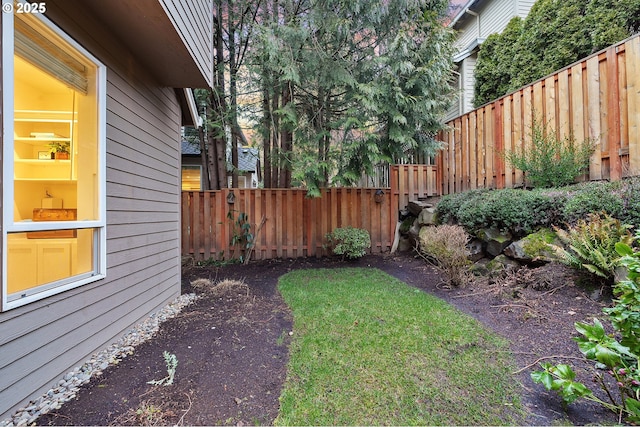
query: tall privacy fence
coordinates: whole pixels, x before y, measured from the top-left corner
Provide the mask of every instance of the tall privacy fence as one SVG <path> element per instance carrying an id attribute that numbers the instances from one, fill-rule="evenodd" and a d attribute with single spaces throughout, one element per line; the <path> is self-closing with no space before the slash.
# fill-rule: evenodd
<path id="1" fill-rule="evenodd" d="M 593 180 L 615 180 L 640 174 L 640 35 L 636 36 L 606 49 L 515 92 L 448 122 L 450 130 L 439 135 L 439 139 L 445 143 L 445 147 L 436 158 L 436 164 L 441 175 L 441 194 L 449 194 L 475 188 L 503 188 L 523 184 L 523 173 L 512 168 L 500 154 L 505 151 L 518 150 L 529 145 L 533 119 L 546 123 L 560 139 L 572 134 L 579 143 L 589 137 L 598 143 L 591 160 L 588 179 Z"/>
<path id="2" fill-rule="evenodd" d="M 437 174 L 434 165 L 392 165 L 390 169 L 390 187 L 378 188 L 334 188 L 322 189 L 320 198 L 307 198 L 304 189 L 230 189 L 202 192 L 188 191 L 182 192 L 182 256 L 191 256 L 198 260 L 225 260 L 246 256 L 244 246 L 233 244 L 234 239 L 243 233 L 237 218 L 246 215 L 255 244 L 251 259 L 289 258 L 312 256 L 321 256 L 327 253 L 325 235 L 336 228 L 350 226 L 369 230 L 372 242 L 371 253 L 389 252 L 393 242 L 398 216 L 398 210 L 405 207 L 409 200 L 437 195 Z"/>

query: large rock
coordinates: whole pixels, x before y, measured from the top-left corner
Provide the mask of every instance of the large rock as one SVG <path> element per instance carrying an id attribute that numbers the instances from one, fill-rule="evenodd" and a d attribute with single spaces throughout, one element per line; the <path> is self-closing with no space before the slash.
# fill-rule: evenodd
<path id="1" fill-rule="evenodd" d="M 553 261 L 554 257 L 554 253 L 548 244 L 557 243 L 555 233 L 548 229 L 542 229 L 517 241 L 512 242 L 509 246 L 504 249 L 504 254 L 510 258 L 529 264 L 539 264 Z"/>
<path id="2" fill-rule="evenodd" d="M 483 242 L 478 239 L 473 239 L 467 244 L 467 248 L 469 252 L 468 259 L 475 263 L 484 257 Z"/>
<path id="3" fill-rule="evenodd" d="M 435 216 L 436 209 L 432 207 L 428 207 L 423 209 L 418 216 L 418 223 L 421 225 L 435 225 Z"/>
<path id="4" fill-rule="evenodd" d="M 512 237 L 511 233 L 507 232 L 502 232 L 496 228 L 482 229 L 478 234 L 478 238 L 486 243 L 486 252 L 492 256 L 497 256 L 501 254 L 505 248 L 512 243 Z"/>
<path id="5" fill-rule="evenodd" d="M 413 200 L 408 203 L 407 207 L 410 212 L 415 216 L 419 216 L 423 209 L 429 208 L 433 208 L 433 204 L 420 200 Z"/>
<path id="6" fill-rule="evenodd" d="M 492 277 L 500 276 L 510 271 L 514 271 L 520 268 L 520 264 L 517 262 L 508 258 L 502 254 L 497 256 L 487 263 L 486 267 Z"/>

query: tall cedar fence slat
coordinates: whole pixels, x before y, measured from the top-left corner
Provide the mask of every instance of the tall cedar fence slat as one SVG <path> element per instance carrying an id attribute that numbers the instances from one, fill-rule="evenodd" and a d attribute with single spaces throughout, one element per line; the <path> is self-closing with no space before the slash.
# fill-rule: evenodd
<path id="1" fill-rule="evenodd" d="M 578 143 L 589 137 L 596 142 L 596 150 L 591 158 L 587 180 L 618 180 L 625 177 L 640 175 L 640 35 L 636 35 L 567 67 L 530 85 L 448 122 L 449 130 L 438 135 L 444 146 L 437 156 L 435 163 L 438 167 L 438 193 L 449 194 L 475 188 L 503 188 L 523 185 L 523 172 L 513 168 L 504 160 L 503 152 L 511 150 L 526 150 L 530 147 L 533 120 L 546 123 L 561 140 L 572 134 Z"/>
<path id="2" fill-rule="evenodd" d="M 202 192 L 186 191 L 182 193 L 182 256 L 191 256 L 197 260 L 227 260 L 244 255 L 244 248 L 236 247 L 232 244 L 233 237 L 241 232 L 237 220 L 241 212 L 249 216 L 250 231 L 254 236 L 255 244 L 251 259 L 290 258 L 312 256 L 318 257 L 329 254 L 324 247 L 326 234 L 336 228 L 349 226 L 365 229 L 370 233 L 372 244 L 370 253 L 388 252 L 393 243 L 399 208 L 404 208 L 410 200 L 437 195 L 437 177 L 436 166 L 426 165 L 392 165 L 390 169 L 390 182 L 393 187 L 381 188 L 384 194 L 380 203 L 375 202 L 376 188 L 338 188 L 322 189 L 320 198 L 307 198 L 305 189 L 228 189 Z M 226 201 L 232 190 L 235 197 L 233 205 Z M 265 222 L 258 231 L 263 217 Z"/>

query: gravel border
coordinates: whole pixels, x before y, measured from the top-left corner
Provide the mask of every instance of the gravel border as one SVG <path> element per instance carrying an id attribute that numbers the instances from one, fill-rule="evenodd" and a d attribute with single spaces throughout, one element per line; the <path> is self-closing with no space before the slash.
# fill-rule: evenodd
<path id="1" fill-rule="evenodd" d="M 158 311 L 153 313 L 146 319 L 127 331 L 119 340 L 100 352 L 93 354 L 81 367 L 76 367 L 53 385 L 47 392 L 38 398 L 29 402 L 26 406 L 19 408 L 11 418 L 0 421 L 0 427 L 7 427 L 12 426 L 21 427 L 33 424 L 39 416 L 60 408 L 64 403 L 73 399 L 81 386 L 89 382 L 92 377 L 101 375 L 103 370 L 132 354 L 136 346 L 152 338 L 159 329 L 161 323 L 179 314 L 183 308 L 190 304 L 198 298 L 196 294 L 191 293 L 179 296 Z"/>

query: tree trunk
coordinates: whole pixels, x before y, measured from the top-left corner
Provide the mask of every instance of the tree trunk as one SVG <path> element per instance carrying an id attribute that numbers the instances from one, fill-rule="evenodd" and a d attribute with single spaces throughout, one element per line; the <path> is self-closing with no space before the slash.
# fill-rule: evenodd
<path id="1" fill-rule="evenodd" d="M 291 188 L 291 161 L 293 137 L 290 124 L 286 123 L 285 125 L 281 124 L 280 143 L 281 141 L 280 166 L 280 176 L 279 181 L 282 188 Z M 292 84 L 288 82 L 284 84 L 281 99 L 282 108 L 286 107 L 292 100 Z"/>
<path id="2" fill-rule="evenodd" d="M 264 165 L 263 174 L 264 180 L 263 184 L 264 188 L 273 188 L 272 180 L 271 145 L 272 123 L 270 109 L 270 102 L 269 89 L 265 87 L 263 90 L 263 97 L 262 101 L 263 111 L 263 147 Z"/>
<path id="3" fill-rule="evenodd" d="M 237 119 L 237 72 L 235 36 L 234 9 L 232 5 L 228 9 L 228 27 L 229 39 L 228 43 L 229 51 L 229 67 L 230 77 L 229 81 L 230 87 L 230 122 L 232 130 L 231 135 L 231 149 L 232 171 L 232 188 L 238 188 L 238 143 L 237 130 L 239 127 Z"/>

